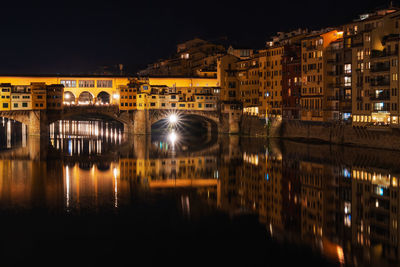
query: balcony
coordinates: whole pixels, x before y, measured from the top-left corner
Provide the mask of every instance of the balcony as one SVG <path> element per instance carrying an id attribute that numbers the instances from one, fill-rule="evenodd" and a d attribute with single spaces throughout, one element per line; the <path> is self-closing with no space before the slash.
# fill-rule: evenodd
<path id="1" fill-rule="evenodd" d="M 374 94 L 372 94 L 370 95 L 370 99 L 371 101 L 386 100 L 390 100 L 390 92 L 389 90 L 385 90 L 383 91 L 378 93 L 378 92 Z"/>
<path id="2" fill-rule="evenodd" d="M 390 86 L 390 80 L 388 79 L 380 79 L 378 80 L 371 80 L 370 85 L 370 86 L 375 87 L 379 86 L 380 87 L 386 87 Z"/>
<path id="3" fill-rule="evenodd" d="M 374 58 L 383 58 L 387 57 L 394 56 L 398 55 L 398 51 L 394 50 L 396 51 L 387 52 L 385 49 L 382 51 L 376 50 L 372 50 L 371 57 Z"/>
<path id="4" fill-rule="evenodd" d="M 371 67 L 370 71 L 374 73 L 379 72 L 389 72 L 390 70 L 390 65 L 388 64 L 376 64 L 372 66 Z"/>

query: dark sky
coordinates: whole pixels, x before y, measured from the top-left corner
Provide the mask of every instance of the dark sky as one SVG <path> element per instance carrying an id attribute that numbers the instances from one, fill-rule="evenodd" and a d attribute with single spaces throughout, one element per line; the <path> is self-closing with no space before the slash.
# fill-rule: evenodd
<path id="1" fill-rule="evenodd" d="M 94 71 L 101 66 L 121 63 L 129 67 L 131 72 L 160 58 L 166 58 L 175 52 L 176 44 L 197 37 L 211 40 L 226 37 L 232 44 L 261 48 L 270 35 L 278 31 L 292 30 L 300 27 L 312 29 L 337 25 L 350 21 L 359 14 L 379 6 L 387 6 L 391 1 L 373 0 L 347 0 L 325 1 L 321 0 L 275 1 L 189 1 L 177 3 L 165 1 L 161 4 L 155 1 L 145 1 L 138 3 L 132 0 L 128 2 L 108 1 L 87 2 L 83 1 L 56 1 L 25 4 L 19 3 L 2 6 L 0 29 L 1 36 L 0 49 L 0 73 L 6 74 L 15 73 L 64 73 L 85 73 Z"/>

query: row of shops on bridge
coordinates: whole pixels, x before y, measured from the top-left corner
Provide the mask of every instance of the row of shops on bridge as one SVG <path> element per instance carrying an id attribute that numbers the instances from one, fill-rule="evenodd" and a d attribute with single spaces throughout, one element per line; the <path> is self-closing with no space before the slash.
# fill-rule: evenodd
<path id="1" fill-rule="evenodd" d="M 98 106 L 107 105 L 118 105 L 120 110 L 128 111 L 132 110 L 157 109 L 183 109 L 213 111 L 217 110 L 217 104 L 219 97 L 220 89 L 216 87 L 171 87 L 164 85 L 157 85 L 153 86 L 148 83 L 135 81 L 137 82 L 130 82 L 125 85 L 119 85 L 116 90 L 111 94 L 107 92 L 103 91 L 95 95 L 89 90 L 81 92 L 77 97 L 64 83 L 47 85 L 45 82 L 33 82 L 28 85 L 14 85 L 10 83 L 0 83 L 0 111 L 27 110 L 62 110 L 65 106 L 88 105 L 94 105 Z"/>

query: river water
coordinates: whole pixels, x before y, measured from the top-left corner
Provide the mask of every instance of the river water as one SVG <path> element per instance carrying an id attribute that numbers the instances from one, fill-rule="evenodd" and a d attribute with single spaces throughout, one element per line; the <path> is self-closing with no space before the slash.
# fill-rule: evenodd
<path id="1" fill-rule="evenodd" d="M 377 264 L 381 266 L 398 265 L 400 235 L 398 223 L 400 208 L 398 180 L 400 176 L 400 152 L 318 144 L 307 144 L 294 141 L 233 136 L 191 136 L 187 134 L 148 136 L 125 136 L 121 126 L 115 123 L 92 121 L 64 121 L 51 125 L 49 137 L 27 137 L 21 124 L 0 120 L 0 182 L 1 258 L 2 266 L 39 264 L 44 265 L 76 265 L 80 266 L 105 265 L 188 265 L 240 265 L 244 266 L 274 264 L 342 265 L 359 266 Z"/>

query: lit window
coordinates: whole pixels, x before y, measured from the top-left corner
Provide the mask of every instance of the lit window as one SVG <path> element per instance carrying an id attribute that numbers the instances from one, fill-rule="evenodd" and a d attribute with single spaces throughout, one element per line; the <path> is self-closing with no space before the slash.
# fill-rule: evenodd
<path id="1" fill-rule="evenodd" d="M 352 70 L 351 69 L 351 64 L 345 64 L 344 67 L 344 72 L 347 74 L 351 74 Z"/>

